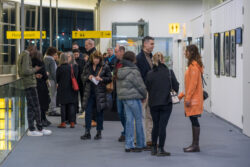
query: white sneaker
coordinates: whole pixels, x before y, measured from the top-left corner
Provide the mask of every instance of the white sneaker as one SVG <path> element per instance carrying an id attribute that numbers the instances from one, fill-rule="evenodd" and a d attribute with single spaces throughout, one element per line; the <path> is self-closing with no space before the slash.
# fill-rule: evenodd
<path id="1" fill-rule="evenodd" d="M 43 135 L 48 136 L 52 134 L 52 131 L 51 130 L 43 129 L 44 130 L 40 131 Z"/>
<path id="2" fill-rule="evenodd" d="M 42 133 L 38 131 L 32 131 L 28 130 L 27 135 L 28 136 L 43 136 L 43 133 Z"/>

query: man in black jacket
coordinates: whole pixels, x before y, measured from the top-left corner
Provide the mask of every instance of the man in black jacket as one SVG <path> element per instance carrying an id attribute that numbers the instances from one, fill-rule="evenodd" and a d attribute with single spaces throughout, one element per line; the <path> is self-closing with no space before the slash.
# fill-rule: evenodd
<path id="1" fill-rule="evenodd" d="M 147 72 L 148 73 L 151 70 L 153 66 L 152 59 L 152 52 L 154 48 L 154 38 L 150 37 L 151 36 L 146 36 L 142 41 L 142 49 L 140 53 L 138 54 L 136 58 L 137 62 L 137 67 L 138 67 L 144 82 L 145 84 Z M 147 150 L 151 150 L 152 143 L 152 139 L 151 135 L 153 126 L 152 118 L 150 113 L 150 109 L 148 105 L 148 100 L 147 98 L 145 102 L 143 102 L 143 106 L 145 114 L 145 127 Z"/>

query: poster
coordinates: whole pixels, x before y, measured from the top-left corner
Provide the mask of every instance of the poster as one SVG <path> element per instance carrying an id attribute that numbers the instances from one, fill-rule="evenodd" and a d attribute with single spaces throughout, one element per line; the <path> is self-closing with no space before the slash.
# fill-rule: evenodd
<path id="1" fill-rule="evenodd" d="M 221 75 L 225 75 L 225 56 L 224 51 L 225 45 L 224 32 L 222 33 L 220 33 L 220 73 Z"/>
<path id="2" fill-rule="evenodd" d="M 230 35 L 230 74 L 232 77 L 236 77 L 236 34 L 235 30 L 231 30 Z"/>
<path id="3" fill-rule="evenodd" d="M 214 36 L 214 69 L 215 75 L 218 75 L 219 77 L 220 73 L 220 35 L 219 33 L 215 33 Z"/>
<path id="4" fill-rule="evenodd" d="M 228 31 L 226 32 L 225 33 L 225 40 L 224 38 L 225 42 L 224 46 L 225 61 L 225 74 L 226 76 L 230 76 L 230 32 Z"/>

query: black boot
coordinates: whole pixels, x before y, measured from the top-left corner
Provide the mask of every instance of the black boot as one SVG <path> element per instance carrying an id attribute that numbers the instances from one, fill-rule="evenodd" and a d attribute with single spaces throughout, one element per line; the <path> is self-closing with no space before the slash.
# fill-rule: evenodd
<path id="1" fill-rule="evenodd" d="M 102 139 L 101 131 L 99 130 L 98 129 L 96 136 L 93 138 L 96 140 Z"/>
<path id="2" fill-rule="evenodd" d="M 189 147 L 185 148 L 184 147 L 184 152 L 200 152 L 199 144 L 200 128 L 201 127 L 194 127 L 193 125 L 192 129 L 193 135 L 193 141 L 191 145 Z"/>
<path id="3" fill-rule="evenodd" d="M 91 139 L 91 137 L 90 130 L 86 130 L 84 135 L 80 137 L 82 140 L 86 140 Z"/>
<path id="4" fill-rule="evenodd" d="M 151 149 L 151 155 L 156 155 L 157 153 L 157 144 L 154 144 L 153 142 Z"/>
<path id="5" fill-rule="evenodd" d="M 163 147 L 159 147 L 157 152 L 157 156 L 170 156 L 171 154 L 170 153 L 165 151 Z"/>

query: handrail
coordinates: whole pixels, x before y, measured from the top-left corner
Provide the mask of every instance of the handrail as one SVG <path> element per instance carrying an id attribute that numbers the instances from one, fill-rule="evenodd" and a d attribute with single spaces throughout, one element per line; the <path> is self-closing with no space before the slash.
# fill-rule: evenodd
<path id="1" fill-rule="evenodd" d="M 9 84 L 12 84 L 19 81 L 23 79 L 24 78 L 17 78 L 16 80 L 6 83 L 5 83 L 1 85 L 0 86 L 1 87 L 5 86 Z"/>

